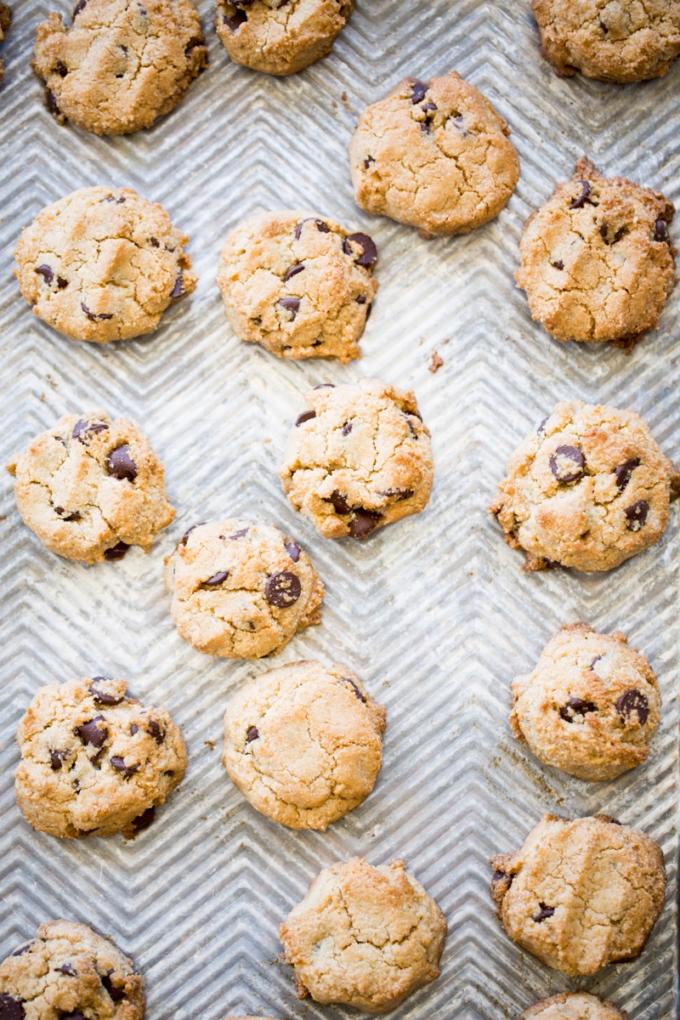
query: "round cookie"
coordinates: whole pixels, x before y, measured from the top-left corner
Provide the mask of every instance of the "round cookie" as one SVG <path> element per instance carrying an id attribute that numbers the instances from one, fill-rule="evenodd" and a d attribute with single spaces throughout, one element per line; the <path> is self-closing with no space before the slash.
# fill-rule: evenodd
<path id="1" fill-rule="evenodd" d="M 676 0 L 655 0 L 645 3 L 634 0 L 532 0 L 533 10 L 538 23 L 543 54 L 559 76 L 569 76 L 579 71 L 586 77 L 621 83 L 637 82 L 665 75 L 680 52 L 680 3 Z"/>
<path id="2" fill-rule="evenodd" d="M 562 341 L 609 342 L 629 350 L 647 329 L 658 329 L 659 317 L 674 286 L 675 251 L 667 228 L 674 216 L 674 207 L 661 193 L 636 184 L 622 177 L 604 178 L 586 156 L 576 163 L 573 179 L 557 186 L 549 200 L 526 221 L 520 244 L 521 267 L 515 273 L 518 286 L 526 292 L 533 319 L 541 322 L 552 336 Z"/>
<path id="3" fill-rule="evenodd" d="M 305 397 L 308 410 L 299 415 L 290 436 L 284 463 L 279 473 L 291 504 L 312 522 L 324 538 L 365 538 L 378 528 L 407 516 L 421 512 L 428 503 L 433 481 L 433 466 L 429 431 L 422 422 L 413 393 L 396 389 L 377 380 L 364 379 L 359 384 L 336 386 L 326 384 L 308 392 Z"/>
<path id="4" fill-rule="evenodd" d="M 654 543 L 663 535 L 667 523 L 670 501 L 680 495 L 680 474 L 671 461 L 663 455 L 645 422 L 637 413 L 578 401 L 558 403 L 549 417 L 520 445 L 508 461 L 507 476 L 499 485 L 499 495 L 488 511 L 496 516 L 509 546 L 526 552 L 525 570 L 536 570 L 560 565 L 588 572 L 610 570 Z"/>
<path id="5" fill-rule="evenodd" d="M 363 332 L 378 285 L 371 274 L 377 258 L 377 249 L 370 237 L 362 233 L 349 233 L 333 220 L 320 218 L 307 212 L 287 211 L 259 215 L 229 234 L 222 251 L 217 279 L 230 325 L 241 340 L 259 343 L 276 356 L 289 358 L 336 357 L 344 364 L 362 355 L 357 342 Z"/>
<path id="6" fill-rule="evenodd" d="M 415 878 L 407 872 L 402 861 L 374 867 L 362 859 L 352 858 L 346 862 L 334 864 L 320 872 L 301 902 L 295 906 L 279 929 L 286 961 L 294 967 L 298 997 L 304 998 L 310 995 L 316 1002 L 346 1004 L 372 1014 L 386 1013 L 396 1008 L 410 993 L 439 977 L 439 962 L 447 929 L 446 920 L 437 904 Z"/>
<path id="7" fill-rule="evenodd" d="M 208 66 L 208 54 L 198 14 L 190 0 L 79 0 L 74 5 L 72 26 L 67 28 L 60 14 L 53 13 L 37 25 L 33 69 L 46 82 L 45 95 L 46 106 L 59 124 L 68 121 L 85 130 L 101 135 L 120 135 L 150 127 L 156 118 L 171 111 L 182 98 L 194 78 Z"/>
<path id="8" fill-rule="evenodd" d="M 308 556 L 295 541 L 286 537 L 275 527 L 237 519 L 226 519 L 214 523 L 194 525 L 181 539 L 174 552 L 166 561 L 165 583 L 172 595 L 171 613 L 180 637 L 199 651 L 219 657 L 254 659 L 280 651 L 295 634 L 308 626 L 320 623 L 324 587 Z"/>
<path id="9" fill-rule="evenodd" d="M 189 239 L 173 227 L 164 209 L 127 188 L 94 187 L 78 190 L 42 210 L 31 224 L 23 230 L 15 250 L 16 274 L 23 297 L 43 321 L 72 339 L 101 343 L 129 339 L 155 331 L 166 307 L 195 290 L 197 278 L 189 272 L 192 261 L 183 248 Z"/>
<path id="10" fill-rule="evenodd" d="M 180 731 L 165 708 L 144 707 L 139 701 L 126 695 L 127 681 L 96 677 L 51 684 L 38 690 L 18 727 L 17 740 L 22 759 L 14 777 L 18 805 L 28 823 L 36 830 L 67 839 L 91 835 L 108 836 L 121 831 L 129 839 L 153 822 L 156 806 L 161 805 L 183 778 L 187 765 L 186 747 Z"/>
<path id="11" fill-rule="evenodd" d="M 138 545 L 148 552 L 157 533 L 174 519 L 174 510 L 167 501 L 164 482 L 164 471 L 148 440 L 133 422 L 124 418 L 113 420 L 103 411 L 91 411 L 81 415 L 64 415 L 52 428 L 35 437 L 26 450 L 14 456 L 6 468 L 15 479 L 14 488 L 18 510 L 24 522 L 48 549 L 66 558 L 89 562 L 122 559 L 130 545 Z"/>
<path id="12" fill-rule="evenodd" d="M 317 661 L 300 661 L 263 673 L 245 685 L 227 707 L 224 724 L 225 737 L 222 761 L 231 779 L 257 811 L 290 828 L 326 830 L 327 826 L 363 802 L 374 786 L 381 764 L 381 738 L 385 727 L 386 709 L 371 698 L 356 674 L 340 664 L 327 668 Z"/>
<path id="13" fill-rule="evenodd" d="M 517 677 L 512 683 L 513 705 L 510 722 L 514 737 L 526 743 L 541 761 L 586 781 L 609 780 L 646 761 L 649 752 L 648 743 L 658 727 L 661 699 L 655 675 L 643 654 L 628 646 L 624 633 L 600 634 L 583 622 L 566 626 L 549 641 L 533 671 L 529 675 Z"/>
<path id="14" fill-rule="evenodd" d="M 628 1014 L 616 1007 L 613 1003 L 605 1001 L 587 992 L 578 992 L 574 993 L 561 993 L 542 1000 L 534 1004 L 522 1014 L 520 1020 L 629 1020 Z"/>
<path id="15" fill-rule="evenodd" d="M 453 71 L 428 83 L 412 78 L 405 79 L 392 92 L 362 113 L 349 148 L 351 176 L 358 205 L 372 214 L 387 216 L 398 222 L 418 228 L 425 237 L 465 234 L 495 218 L 506 205 L 519 179 L 519 157 L 507 137 L 510 132 L 506 122 L 480 92 Z"/>
<path id="16" fill-rule="evenodd" d="M 217 33 L 232 61 L 256 70 L 279 76 L 289 75 L 297 72 L 330 53 L 336 37 L 344 27 L 354 7 L 354 0 L 217 0 L 215 25 Z"/>
<path id="17" fill-rule="evenodd" d="M 492 893 L 501 922 L 510 938 L 549 966 L 571 977 L 592 974 L 609 964 L 637 959 L 663 907 L 666 878 L 661 848 L 645 834 L 601 814 L 572 821 L 547 814 L 532 831 L 520 851 L 492 858 Z"/>
<path id="18" fill-rule="evenodd" d="M 0 1 L 0 42 L 4 41 L 4 34 L 10 26 L 12 18 L 11 8 L 6 4 Z M 4 75 L 4 68 L 2 60 L 0 60 L 0 82 Z"/>

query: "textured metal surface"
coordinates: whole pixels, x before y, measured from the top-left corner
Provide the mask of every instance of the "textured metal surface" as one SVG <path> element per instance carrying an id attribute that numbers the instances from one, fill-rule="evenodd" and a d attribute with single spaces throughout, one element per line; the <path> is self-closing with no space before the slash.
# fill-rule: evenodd
<path id="1" fill-rule="evenodd" d="M 582 982 L 643 1020 L 673 1015 L 676 962 L 674 893 L 677 828 L 677 507 L 663 542 L 610 574 L 589 577 L 561 571 L 527 576 L 485 511 L 512 448 L 563 397 L 634 407 L 646 417 L 667 455 L 680 457 L 678 292 L 670 299 L 659 334 L 648 336 L 629 357 L 614 349 L 558 344 L 533 323 L 513 280 L 521 224 L 585 150 L 605 172 L 622 173 L 680 199 L 679 65 L 663 80 L 629 87 L 555 78 L 539 57 L 536 32 L 525 0 L 361 0 L 332 57 L 290 80 L 274 80 L 231 66 L 214 35 L 210 0 L 198 4 L 209 38 L 211 65 L 177 110 L 150 131 L 111 141 L 55 125 L 41 105 L 41 87 L 28 68 L 34 22 L 67 0 L 14 0 L 15 20 L 3 47 L 7 73 L 0 94 L 0 331 L 2 386 L 0 441 L 2 460 L 65 412 L 100 406 L 140 422 L 164 461 L 177 520 L 146 558 L 136 549 L 121 563 L 86 567 L 48 554 L 18 519 L 8 477 L 0 487 L 0 571 L 4 610 L 0 630 L 0 950 L 3 956 L 47 918 L 62 916 L 90 923 L 130 951 L 146 975 L 150 1020 L 221 1020 L 228 1012 L 308 1017 L 343 1013 L 295 1000 L 290 972 L 279 961 L 278 925 L 321 867 L 356 853 L 377 864 L 401 856 L 443 907 L 450 925 L 441 979 L 408 999 L 395 1016 L 511 1020 L 534 1000 L 571 984 L 510 944 L 494 918 L 487 887 L 489 855 L 517 847 L 545 810 L 574 815 L 604 811 L 642 828 L 663 844 L 671 881 L 666 909 L 642 958 Z M 14 804 L 15 726 L 38 685 L 80 674 L 123 675 L 140 697 L 169 706 L 191 749 L 189 774 L 154 826 L 138 838 L 62 842 L 29 830 Z M 349 663 L 389 709 L 383 771 L 371 798 L 325 834 L 289 832 L 254 813 L 230 784 L 219 763 L 222 716 L 227 699 L 245 679 L 272 665 L 304 657 Z M 104 183 L 131 186 L 163 204 L 186 233 L 201 282 L 194 297 L 171 310 L 155 336 L 105 347 L 69 342 L 35 319 L 11 277 L 11 252 L 20 229 L 42 206 L 77 187 Z M 425 242 L 409 229 L 361 214 L 353 204 L 345 150 L 358 112 L 408 73 L 424 77 L 454 68 L 483 90 L 508 120 L 523 164 L 517 192 L 498 220 L 467 238 Z M 379 244 L 381 287 L 358 364 L 281 362 L 229 333 L 214 280 L 221 240 L 238 221 L 260 210 L 304 205 L 370 232 Z M 426 513 L 379 532 L 366 544 L 324 542 L 285 501 L 275 472 L 305 389 L 322 381 L 354 379 L 361 373 L 414 388 L 433 436 L 437 484 Z M 546 640 L 562 623 L 579 619 L 605 630 L 623 628 L 658 670 L 665 702 L 648 766 L 607 784 L 588 786 L 539 765 L 511 739 L 507 723 L 510 679 L 533 664 Z M 221 514 L 271 519 L 302 540 L 328 586 L 323 625 L 304 632 L 270 663 L 214 661 L 185 646 L 174 633 L 162 584 L 162 560 L 187 524 Z M 445 360 L 436 376 L 425 365 L 434 347 Z"/>

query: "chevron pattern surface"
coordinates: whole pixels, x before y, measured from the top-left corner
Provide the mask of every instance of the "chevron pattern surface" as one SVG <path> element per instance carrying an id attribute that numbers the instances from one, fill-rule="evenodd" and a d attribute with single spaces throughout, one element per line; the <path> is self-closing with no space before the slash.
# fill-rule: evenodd
<path id="1" fill-rule="evenodd" d="M 146 975 L 149 1020 L 224 1020 L 228 1013 L 307 1018 L 357 1014 L 296 1000 L 290 971 L 281 962 L 277 928 L 320 868 L 356 853 L 377 864 L 401 857 L 444 909 L 449 925 L 441 978 L 402 1004 L 394 1020 L 513 1020 L 534 1000 L 565 988 L 585 987 L 629 1010 L 631 1020 L 658 1020 L 675 1014 L 678 761 L 678 507 L 662 542 L 613 572 L 595 577 L 560 571 L 527 576 L 485 511 L 512 450 L 558 399 L 578 397 L 636 409 L 646 417 L 665 453 L 680 460 L 680 289 L 670 299 L 659 329 L 627 356 L 618 349 L 559 344 L 534 323 L 513 279 L 522 224 L 585 150 L 606 173 L 623 173 L 680 201 L 680 63 L 664 79 L 627 87 L 556 77 L 542 61 L 528 0 L 361 0 L 330 57 L 291 79 L 276 80 L 231 65 L 213 31 L 213 0 L 199 2 L 212 63 L 175 111 L 149 131 L 114 140 L 56 126 L 41 104 L 41 85 L 29 69 L 34 25 L 54 8 L 68 14 L 68 0 L 13 0 L 14 21 L 3 46 L 6 74 L 0 93 L 0 309 L 2 462 L 63 413 L 99 407 L 137 420 L 162 458 L 177 519 L 146 557 L 136 548 L 122 561 L 88 567 L 50 555 L 19 520 L 8 475 L 0 486 L 2 617 L 0 624 L 0 960 L 45 919 L 62 916 L 90 924 L 130 953 Z M 189 774 L 151 828 L 136 838 L 63 842 L 29 830 L 14 803 L 15 728 L 35 690 L 46 682 L 96 674 L 126 677 L 137 697 L 168 706 L 186 736 L 190 754 Z M 511 944 L 495 919 L 488 891 L 490 854 L 516 848 L 545 811 L 574 816 L 602 811 L 642 828 L 663 845 L 670 879 L 666 908 L 641 959 L 571 983 Z M 291 832 L 256 814 L 231 785 L 219 762 L 224 705 L 243 682 L 273 665 L 310 657 L 349 664 L 389 710 L 383 769 L 373 796 L 325 834 Z M 143 340 L 100 347 L 61 338 L 31 314 L 12 276 L 12 250 L 21 228 L 45 205 L 75 188 L 103 183 L 130 186 L 164 205 L 186 234 L 200 281 L 196 294 L 167 313 L 158 332 Z M 507 209 L 490 225 L 462 239 L 423 241 L 413 230 L 363 214 L 353 203 L 346 149 L 358 113 L 407 74 L 425 78 L 454 68 L 485 92 L 508 121 L 523 165 L 520 183 Z M 284 362 L 236 339 L 227 325 L 214 279 L 222 239 L 239 221 L 263 209 L 303 206 L 370 233 L 378 243 L 380 291 L 363 342 L 364 359 L 348 367 L 320 361 Z M 433 437 L 436 487 L 426 513 L 378 532 L 366 544 L 325 542 L 287 503 L 276 475 L 288 434 L 308 387 L 364 374 L 414 389 Z M 549 636 L 563 623 L 580 619 L 602 630 L 624 629 L 658 672 L 664 698 L 663 719 L 647 766 L 612 782 L 588 786 L 541 765 L 512 740 L 507 722 L 510 679 L 531 667 Z M 163 559 L 190 523 L 221 515 L 253 517 L 279 524 L 309 551 L 327 587 L 323 624 L 300 634 L 278 657 L 254 663 L 213 660 L 184 645 L 174 631 L 162 582 Z M 433 375 L 426 364 L 436 348 L 445 364 Z"/>

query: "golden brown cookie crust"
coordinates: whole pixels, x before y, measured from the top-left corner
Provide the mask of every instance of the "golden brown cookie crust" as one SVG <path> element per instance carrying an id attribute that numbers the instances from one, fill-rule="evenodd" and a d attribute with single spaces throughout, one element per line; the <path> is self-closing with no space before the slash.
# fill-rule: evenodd
<path id="1" fill-rule="evenodd" d="M 520 1020 L 577 1020 L 629 1020 L 628 1014 L 618 1008 L 612 1003 L 585 992 L 561 993 L 542 1000 L 529 1007 L 522 1015 Z"/>

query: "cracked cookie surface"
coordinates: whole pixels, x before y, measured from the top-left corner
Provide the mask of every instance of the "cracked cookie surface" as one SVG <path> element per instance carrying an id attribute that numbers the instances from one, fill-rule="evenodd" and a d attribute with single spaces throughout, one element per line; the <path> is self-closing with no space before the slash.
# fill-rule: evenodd
<path id="1" fill-rule="evenodd" d="M 40 925 L 33 939 L 19 947 L 0 964 L 0 1004 L 2 1017 L 8 1020 L 53 1020 L 56 1016 L 68 1020 L 142 1020 L 145 1014 L 145 1000 L 142 988 L 142 978 L 135 972 L 134 963 L 110 941 L 98 935 L 84 924 L 63 920 L 53 920 Z"/>
<path id="2" fill-rule="evenodd" d="M 103 411 L 91 411 L 81 415 L 64 415 L 52 428 L 35 437 L 26 450 L 16 455 L 5 467 L 15 479 L 14 488 L 18 510 L 24 522 L 49 550 L 67 558 L 88 562 L 122 559 L 130 545 L 138 545 L 148 552 L 157 533 L 174 519 L 174 510 L 167 501 L 164 480 L 164 471 L 148 440 L 134 423 L 124 418 L 113 420 Z"/>
<path id="3" fill-rule="evenodd" d="M 240 519 L 228 519 L 217 522 L 198 524 L 189 529 L 166 562 L 165 584 L 172 595 L 171 613 L 180 636 L 200 652 L 224 658 L 259 658 L 281 650 L 296 633 L 308 626 L 320 623 L 324 587 L 308 556 L 295 541 L 285 536 L 274 526 L 253 523 Z"/>
<path id="4" fill-rule="evenodd" d="M 602 1000 L 596 996 L 585 992 L 561 993 L 542 1000 L 534 1004 L 521 1015 L 520 1020 L 629 1020 L 628 1014 L 616 1007 L 613 1003 Z"/>
<path id="5" fill-rule="evenodd" d="M 428 503 L 433 481 L 433 466 L 429 431 L 422 422 L 414 395 L 375 380 L 365 379 L 358 384 L 337 386 L 326 384 L 308 392 L 305 397 L 308 410 L 300 415 L 290 435 L 284 463 L 279 473 L 291 504 L 312 522 L 325 538 L 365 538 L 378 528 L 423 510 Z"/>
<path id="6" fill-rule="evenodd" d="M 675 250 L 668 231 L 675 209 L 662 194 L 621 177 L 604 178 L 588 158 L 582 157 L 576 164 L 572 180 L 557 186 L 550 199 L 526 221 L 520 244 L 521 266 L 515 273 L 518 286 L 525 291 L 533 319 L 540 321 L 550 334 L 561 341 L 608 342 L 630 349 L 647 329 L 658 329 L 659 317 L 674 286 Z"/>
<path id="7" fill-rule="evenodd" d="M 229 234 L 222 251 L 218 273 L 218 283 L 230 324 L 241 340 L 259 343 L 278 357 L 337 357 L 343 364 L 361 356 L 358 341 L 364 329 L 378 285 L 371 274 L 378 256 L 376 246 L 367 234 L 347 232 L 334 220 L 299 211 L 260 214 Z"/>
<path id="8" fill-rule="evenodd" d="M 15 272 L 23 296 L 42 320 L 71 339 L 104 343 L 137 337 L 154 331 L 168 305 L 194 291 L 197 279 L 190 271 L 191 259 L 183 247 L 189 239 L 173 227 L 166 211 L 127 188 L 94 187 L 78 190 L 42 210 L 20 236 L 15 253 L 17 268 Z"/>
<path id="9" fill-rule="evenodd" d="M 387 96 L 362 112 L 350 146 L 350 168 L 357 204 L 366 211 L 418 228 L 424 236 L 465 234 L 495 218 L 507 203 L 519 178 L 519 157 L 508 138 L 509 128 L 487 98 L 454 71 L 429 83 L 408 77 Z"/>
<path id="10" fill-rule="evenodd" d="M 510 938 L 550 967 L 573 977 L 592 974 L 609 964 L 637 959 L 663 907 L 666 878 L 662 849 L 644 833 L 621 824 L 601 814 L 572 821 L 547 814 L 529 835 L 521 850 L 492 858 L 492 893 L 501 922 Z"/>
<path id="11" fill-rule="evenodd" d="M 0 1 L 0 44 L 4 39 L 4 34 L 10 26 L 12 18 L 11 8 L 6 4 Z M 0 60 L 0 80 L 1 82 L 4 75 L 4 68 L 2 60 Z"/>
<path id="12" fill-rule="evenodd" d="M 299 998 L 310 996 L 317 1002 L 347 1004 L 369 1013 L 380 1014 L 395 1009 L 410 993 L 439 977 L 439 962 L 447 929 L 446 920 L 437 904 L 415 878 L 407 872 L 401 860 L 374 868 L 362 859 L 353 858 L 321 870 L 301 902 L 295 906 L 279 930 L 287 961 L 294 967 Z"/>
<path id="13" fill-rule="evenodd" d="M 372 699 L 355 673 L 342 665 L 324 666 L 316 661 L 300 661 L 266 672 L 245 685 L 228 706 L 225 718 L 225 737 L 222 761 L 231 779 L 255 809 L 289 828 L 326 830 L 327 826 L 360 804 L 373 789 L 381 764 L 381 737 L 385 727 L 386 710 Z"/>
<path id="14" fill-rule="evenodd" d="M 192 81 L 208 64 L 208 54 L 198 14 L 190 0 L 80 0 L 74 4 L 73 25 L 66 28 L 60 14 L 54 13 L 37 25 L 33 69 L 46 83 L 46 106 L 60 125 L 68 121 L 85 130 L 101 135 L 120 135 L 150 127 L 158 116 L 168 113 L 181 100 Z"/>
<path id="15" fill-rule="evenodd" d="M 575 401 L 558 403 L 549 417 L 518 447 L 509 460 L 506 477 L 499 485 L 499 495 L 488 511 L 496 516 L 510 546 L 526 552 L 525 570 L 535 570 L 559 565 L 589 572 L 609 570 L 658 541 L 666 529 L 670 501 L 680 495 L 680 473 L 662 453 L 643 419 L 636 412 Z"/>

